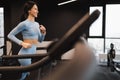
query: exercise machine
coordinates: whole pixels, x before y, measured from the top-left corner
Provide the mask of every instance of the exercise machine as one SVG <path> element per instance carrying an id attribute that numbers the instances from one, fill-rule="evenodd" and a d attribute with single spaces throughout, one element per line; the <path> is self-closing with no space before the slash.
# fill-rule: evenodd
<path id="1" fill-rule="evenodd" d="M 72 47 L 76 42 L 77 41 L 79 40 L 80 36 L 82 36 L 86 29 L 89 29 L 90 25 L 99 17 L 100 13 L 98 10 L 95 10 L 91 15 L 88 13 L 87 13 L 74 25 L 73 26 L 72 28 L 71 26 L 71 30 L 70 28 L 60 40 L 59 38 L 59 41 L 52 46 L 48 53 L 45 55 L 36 54 L 32 55 L 18 55 L 6 56 L 2 56 L 0 57 L 1 61 L 3 59 L 20 59 L 33 58 L 38 57 L 42 58 L 38 61 L 33 63 L 33 64 L 26 66 L 0 66 L 0 71 L 1 75 L 5 73 L 10 73 L 15 72 L 19 73 L 31 71 L 39 68 L 45 65 L 51 61 L 59 58 L 67 51 L 71 49 Z"/>

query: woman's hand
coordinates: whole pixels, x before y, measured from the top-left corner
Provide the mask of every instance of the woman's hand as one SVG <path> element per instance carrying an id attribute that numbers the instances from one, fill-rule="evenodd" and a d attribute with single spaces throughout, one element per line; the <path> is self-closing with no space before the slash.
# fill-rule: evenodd
<path id="1" fill-rule="evenodd" d="M 40 25 L 40 29 L 42 34 L 45 35 L 46 35 L 46 28 L 42 25 Z"/>
<path id="2" fill-rule="evenodd" d="M 31 48 L 32 45 L 29 43 L 22 42 L 21 45 L 23 48 Z"/>

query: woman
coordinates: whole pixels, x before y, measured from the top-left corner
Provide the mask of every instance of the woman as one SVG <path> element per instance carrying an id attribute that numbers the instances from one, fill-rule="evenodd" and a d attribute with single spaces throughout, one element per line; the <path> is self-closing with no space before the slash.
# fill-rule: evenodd
<path id="1" fill-rule="evenodd" d="M 21 47 L 22 45 L 22 47 L 19 52 L 18 54 L 20 55 L 23 54 L 35 54 L 36 52 L 36 48 L 35 44 L 36 45 L 38 41 L 41 42 L 43 41 L 46 34 L 46 28 L 42 25 L 38 25 L 40 24 L 36 22 L 35 19 L 37 17 L 38 13 L 38 8 L 35 2 L 31 1 L 27 1 L 29 2 L 25 3 L 24 8 L 24 14 L 25 20 L 21 22 L 8 34 L 8 38 L 14 42 L 20 45 Z M 31 64 L 31 59 L 19 59 L 19 63 L 20 61 L 21 66 L 25 66 Z M 21 32 L 23 37 L 23 41 L 18 39 L 17 37 L 16 39 L 15 35 L 19 33 Z M 22 73 L 22 76 L 20 80 L 24 80 L 29 73 L 30 72 L 24 72 L 26 73 Z"/>

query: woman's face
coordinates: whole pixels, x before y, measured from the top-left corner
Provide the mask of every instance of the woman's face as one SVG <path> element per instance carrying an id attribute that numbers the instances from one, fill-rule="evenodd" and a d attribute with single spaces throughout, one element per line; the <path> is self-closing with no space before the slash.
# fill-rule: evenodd
<path id="1" fill-rule="evenodd" d="M 30 13 L 28 14 L 34 17 L 37 17 L 38 15 L 38 9 L 37 5 L 34 5 L 31 9 L 31 11 L 30 9 L 28 13 Z"/>

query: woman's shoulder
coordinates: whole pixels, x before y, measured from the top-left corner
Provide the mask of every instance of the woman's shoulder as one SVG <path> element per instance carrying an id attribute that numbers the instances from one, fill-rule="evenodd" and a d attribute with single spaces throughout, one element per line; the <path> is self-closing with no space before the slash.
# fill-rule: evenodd
<path id="1" fill-rule="evenodd" d="M 20 25 L 25 26 L 29 26 L 31 24 L 26 20 L 23 21 L 22 22 L 21 20 Z"/>
<path id="2" fill-rule="evenodd" d="M 26 20 L 22 21 L 18 24 L 22 25 L 26 25 L 27 21 L 26 23 Z"/>

